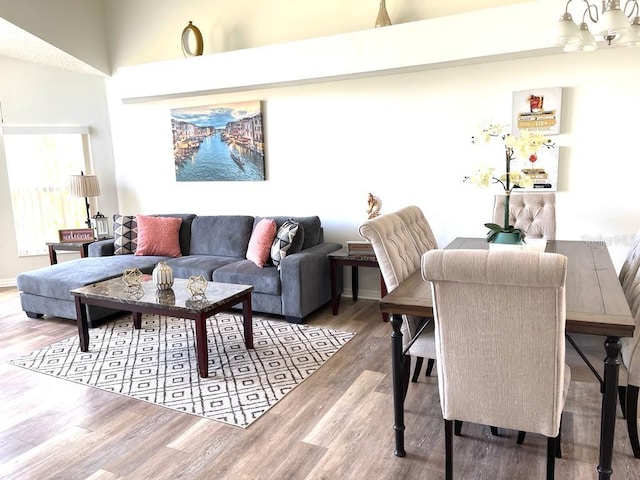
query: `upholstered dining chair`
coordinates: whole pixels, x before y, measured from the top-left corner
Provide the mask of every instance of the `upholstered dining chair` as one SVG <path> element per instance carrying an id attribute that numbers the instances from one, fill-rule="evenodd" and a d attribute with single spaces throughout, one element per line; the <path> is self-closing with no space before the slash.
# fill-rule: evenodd
<path id="1" fill-rule="evenodd" d="M 392 213 L 384 214 L 364 222 L 359 229 L 360 236 L 371 242 L 375 254 L 388 292 L 392 291 L 404 280 L 420 268 L 421 255 L 429 249 L 438 247 L 433 233 L 421 210 L 414 205 Z M 424 358 L 429 359 L 426 375 L 430 375 L 436 357 L 433 333 L 433 321 L 419 317 L 404 316 L 402 326 L 405 374 L 404 385 L 406 395 L 410 365 L 410 356 L 416 357 L 416 367 L 418 374 Z"/>
<path id="2" fill-rule="evenodd" d="M 536 192 L 521 192 L 523 193 L 512 192 L 509 203 L 510 219 L 510 224 L 520 229 L 525 232 L 527 238 L 538 238 L 550 240 L 555 240 L 556 231 L 555 200 L 555 193 L 551 192 L 538 193 Z M 493 222 L 501 226 L 504 222 L 504 215 L 505 195 L 495 195 L 493 215 Z"/>
<path id="3" fill-rule="evenodd" d="M 636 270 L 633 280 L 628 282 L 628 286 L 625 292 L 634 320 L 635 328 L 633 337 L 627 337 L 621 338 L 621 365 L 619 379 L 619 398 L 622 412 L 627 424 L 628 433 L 633 453 L 635 458 L 640 458 L 640 444 L 638 434 L 638 402 L 640 390 L 640 270 L 638 266 L 640 262 L 640 255 L 637 255 L 635 261 L 630 266 Z"/>
<path id="4" fill-rule="evenodd" d="M 554 478 L 555 457 L 560 455 L 559 447 L 561 418 L 570 380 L 570 370 L 565 364 L 565 288 L 567 259 L 562 255 L 529 251 L 433 250 L 423 255 L 421 268 L 423 279 L 432 283 L 438 380 L 441 407 L 445 425 L 445 479 L 452 479 L 453 427 L 458 435 L 461 422 L 470 422 L 526 432 L 538 433 L 547 437 L 547 478 Z"/>
<path id="5" fill-rule="evenodd" d="M 438 248 L 437 242 L 429 223 L 420 208 L 416 206 L 409 206 L 396 211 L 397 215 L 402 219 L 409 229 L 412 238 L 419 252 L 423 253 L 429 250 Z M 417 355 L 412 382 L 417 382 L 424 362 L 424 358 Z M 427 378 L 431 375 L 435 359 L 429 357 L 425 374 Z"/>
<path id="6" fill-rule="evenodd" d="M 634 238 L 637 240 L 632 245 L 621 267 L 619 274 L 619 281 L 631 306 L 631 301 L 627 295 L 633 284 L 637 273 L 640 268 L 640 231 L 639 229 Z"/>

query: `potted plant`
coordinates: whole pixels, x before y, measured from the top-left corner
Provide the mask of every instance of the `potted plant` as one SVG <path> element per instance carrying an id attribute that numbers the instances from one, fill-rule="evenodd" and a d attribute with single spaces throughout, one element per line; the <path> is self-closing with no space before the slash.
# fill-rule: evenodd
<path id="1" fill-rule="evenodd" d="M 533 179 L 528 175 L 520 171 L 514 171 L 511 167 L 512 161 L 519 157 L 534 162 L 537 158 L 537 152 L 542 148 L 555 148 L 551 140 L 540 134 L 524 131 L 519 135 L 513 135 L 504 132 L 506 125 L 491 124 L 472 137 L 472 143 L 489 142 L 499 138 L 504 146 L 505 158 L 505 171 L 497 176 L 494 168 L 480 168 L 472 175 L 464 178 L 482 187 L 487 187 L 491 184 L 500 184 L 505 193 L 504 220 L 502 226 L 495 223 L 486 223 L 485 227 L 489 228 L 487 235 L 487 241 L 492 243 L 513 244 L 521 244 L 524 240 L 525 232 L 509 223 L 510 197 L 513 188 L 528 188 L 533 186 Z"/>

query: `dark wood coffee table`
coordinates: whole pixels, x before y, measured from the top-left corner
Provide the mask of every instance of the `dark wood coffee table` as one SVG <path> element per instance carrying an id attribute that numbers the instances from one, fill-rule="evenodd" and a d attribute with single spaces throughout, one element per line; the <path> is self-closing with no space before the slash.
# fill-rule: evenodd
<path id="1" fill-rule="evenodd" d="M 75 298 L 78 330 L 80 342 L 80 351 L 87 352 L 89 345 L 89 336 L 86 309 L 82 304 L 99 306 L 133 312 L 134 328 L 141 329 L 141 315 L 145 313 L 191 319 L 195 321 L 196 331 L 196 345 L 199 373 L 202 378 L 208 377 L 208 353 L 206 329 L 206 320 L 218 312 L 228 309 L 237 304 L 242 303 L 245 344 L 248 349 L 253 349 L 253 339 L 251 295 L 254 286 L 209 282 L 204 296 L 193 296 L 187 288 L 187 279 L 175 279 L 172 289 L 164 291 L 157 290 L 150 275 L 143 275 L 140 287 L 128 287 L 119 277 L 75 289 L 70 292 Z"/>

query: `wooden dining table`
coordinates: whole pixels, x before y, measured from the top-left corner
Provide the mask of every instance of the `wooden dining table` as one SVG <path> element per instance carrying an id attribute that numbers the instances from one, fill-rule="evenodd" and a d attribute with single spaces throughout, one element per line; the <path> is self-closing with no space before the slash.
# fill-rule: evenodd
<path id="1" fill-rule="evenodd" d="M 621 347 L 620 338 L 633 336 L 634 322 L 605 242 L 555 240 L 547 242 L 545 252 L 564 254 L 568 259 L 566 287 L 566 332 L 606 336 L 603 349 L 607 356 L 604 360 L 604 379 L 602 385 L 602 399 L 598 479 L 611 479 L 618 379 Z M 404 315 L 432 318 L 433 314 L 430 282 L 422 280 L 421 271 L 417 270 L 396 288 L 381 299 L 380 310 L 391 315 L 392 335 L 392 366 L 394 409 L 395 456 L 405 456 L 404 441 L 404 390 L 409 379 L 410 357 L 404 355 L 401 327 Z M 457 238 L 445 248 L 450 249 L 487 249 L 487 243 L 484 238 Z"/>

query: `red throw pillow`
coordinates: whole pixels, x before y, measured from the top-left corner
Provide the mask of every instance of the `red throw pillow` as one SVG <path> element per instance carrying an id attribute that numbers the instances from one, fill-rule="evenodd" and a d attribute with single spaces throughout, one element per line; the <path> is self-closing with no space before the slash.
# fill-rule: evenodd
<path id="1" fill-rule="evenodd" d="M 138 240 L 135 255 L 154 255 L 163 256 L 180 257 L 181 253 L 179 239 L 179 232 L 182 221 L 180 218 L 168 217 L 155 217 L 151 216 L 137 215 L 136 218 L 138 226 Z"/>
<path id="2" fill-rule="evenodd" d="M 246 258 L 252 261 L 259 267 L 264 267 L 267 263 L 270 257 L 270 252 L 271 246 L 276 234 L 277 228 L 275 220 L 266 218 L 260 220 L 256 225 L 252 233 L 249 243 Z"/>

